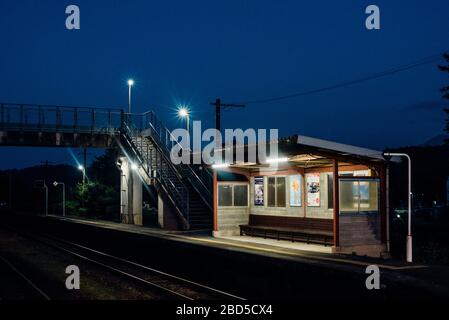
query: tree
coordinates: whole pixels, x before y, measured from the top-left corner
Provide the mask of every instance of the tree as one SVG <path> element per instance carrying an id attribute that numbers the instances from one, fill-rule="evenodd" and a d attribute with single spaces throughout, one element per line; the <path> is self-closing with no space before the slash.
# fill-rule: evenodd
<path id="1" fill-rule="evenodd" d="M 120 173 L 116 165 L 117 158 L 117 154 L 116 150 L 112 149 L 107 149 L 105 153 L 101 156 L 97 156 L 88 169 L 88 174 L 90 179 L 104 184 L 110 186 L 118 186 L 120 182 Z"/>
<path id="2" fill-rule="evenodd" d="M 443 56 L 446 61 L 448 64 L 448 65 L 439 65 L 438 67 L 441 71 L 449 73 L 449 53 L 445 53 Z M 440 89 L 440 90 L 442 93 L 442 97 L 445 99 L 449 99 L 449 86 L 446 86 Z M 449 133 L 449 108 L 445 108 L 444 111 L 447 114 L 445 131 L 448 133 Z M 445 141 L 447 142 L 445 143 L 449 144 L 449 139 Z"/>
<path id="3" fill-rule="evenodd" d="M 67 204 L 70 211 L 82 216 L 93 217 L 98 217 L 104 219 L 118 219 L 120 210 L 120 172 L 116 166 L 117 153 L 112 149 L 108 149 L 103 155 L 96 157 L 87 171 L 88 179 L 85 183 L 79 183 L 74 190 L 74 199 Z"/>

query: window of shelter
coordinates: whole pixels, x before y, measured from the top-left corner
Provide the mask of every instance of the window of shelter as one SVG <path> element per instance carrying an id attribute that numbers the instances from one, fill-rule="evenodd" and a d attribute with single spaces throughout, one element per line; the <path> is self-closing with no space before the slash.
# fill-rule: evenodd
<path id="1" fill-rule="evenodd" d="M 286 178 L 284 177 L 268 177 L 267 181 L 268 187 L 268 207 L 286 207 Z"/>

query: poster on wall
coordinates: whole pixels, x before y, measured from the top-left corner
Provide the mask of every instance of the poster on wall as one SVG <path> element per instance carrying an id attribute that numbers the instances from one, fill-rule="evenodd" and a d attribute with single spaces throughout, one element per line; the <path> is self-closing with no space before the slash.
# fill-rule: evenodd
<path id="1" fill-rule="evenodd" d="M 301 206 L 301 175 L 293 175 L 289 177 L 290 184 L 289 186 L 290 192 L 290 206 Z"/>
<path id="2" fill-rule="evenodd" d="M 257 206 L 263 206 L 264 204 L 264 178 L 262 177 L 255 177 L 254 182 L 254 204 Z"/>
<path id="3" fill-rule="evenodd" d="M 321 174 L 317 173 L 306 174 L 307 188 L 307 206 L 312 207 L 319 207 L 320 205 L 320 175 Z"/>

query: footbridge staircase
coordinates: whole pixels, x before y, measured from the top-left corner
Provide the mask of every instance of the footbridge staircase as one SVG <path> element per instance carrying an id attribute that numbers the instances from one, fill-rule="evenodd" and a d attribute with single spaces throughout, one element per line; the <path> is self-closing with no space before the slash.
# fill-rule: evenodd
<path id="1" fill-rule="evenodd" d="M 213 195 L 213 180 L 211 171 L 206 166 L 191 164 L 174 164 L 170 158 L 171 149 L 177 142 L 172 137 L 171 132 L 152 110 L 141 114 L 129 114 L 118 108 L 89 108 L 0 103 L 0 146 L 42 146 L 119 148 L 133 164 L 137 169 L 144 183 L 151 184 L 168 199 L 183 229 L 188 230 L 212 230 Z M 184 152 L 190 152 L 179 147 Z"/>

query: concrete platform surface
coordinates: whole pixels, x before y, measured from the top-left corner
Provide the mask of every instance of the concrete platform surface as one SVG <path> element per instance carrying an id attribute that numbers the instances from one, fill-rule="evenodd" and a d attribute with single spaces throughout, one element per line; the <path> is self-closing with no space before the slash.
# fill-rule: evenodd
<path id="1" fill-rule="evenodd" d="M 428 266 L 417 264 L 409 264 L 398 260 L 374 258 L 343 254 L 331 253 L 332 248 L 318 245 L 308 244 L 297 242 L 293 243 L 288 241 L 268 239 L 244 236 L 230 236 L 218 238 L 212 237 L 211 232 L 197 231 L 172 231 L 142 226 L 124 224 L 110 221 L 98 220 L 76 217 L 65 217 L 48 215 L 48 218 L 55 219 L 72 223 L 76 223 L 127 232 L 172 240 L 192 244 L 218 248 L 247 253 L 268 256 L 280 259 L 296 260 L 311 263 L 348 265 L 362 267 L 374 264 L 386 270 L 411 270 L 428 268 Z"/>
<path id="2" fill-rule="evenodd" d="M 277 288 L 289 299 L 292 295 L 300 297 L 309 296 L 312 292 L 318 296 L 322 295 L 324 286 L 329 297 L 341 296 L 342 289 L 350 297 L 360 297 L 367 293 L 363 291 L 366 275 L 366 266 L 377 265 L 382 271 L 382 280 L 387 291 L 383 291 L 382 296 L 395 297 L 405 295 L 423 296 L 430 292 L 439 296 L 449 297 L 449 266 L 432 266 L 417 264 L 410 264 L 398 260 L 363 257 L 338 253 L 328 253 L 333 248 L 328 247 L 249 237 L 212 238 L 211 232 L 177 232 L 107 221 L 94 220 L 76 217 L 45 216 L 15 216 L 5 217 L 4 223 L 22 226 L 26 229 L 38 228 L 43 232 L 88 246 L 92 246 L 98 250 L 125 257 L 198 281 L 216 284 L 220 288 L 227 288 L 231 290 L 244 291 L 242 296 L 252 296 L 259 292 L 261 297 L 271 296 L 273 286 Z M 293 291 L 292 281 L 307 289 L 306 291 Z M 239 284 L 236 288 L 233 283 L 238 272 L 239 276 Z M 293 279 L 288 278 L 290 274 L 296 274 Z"/>

